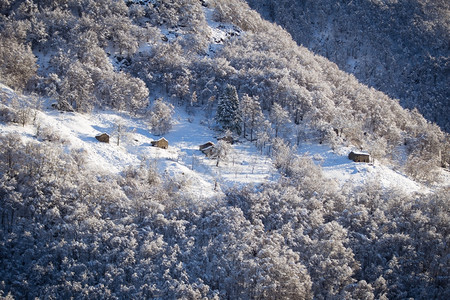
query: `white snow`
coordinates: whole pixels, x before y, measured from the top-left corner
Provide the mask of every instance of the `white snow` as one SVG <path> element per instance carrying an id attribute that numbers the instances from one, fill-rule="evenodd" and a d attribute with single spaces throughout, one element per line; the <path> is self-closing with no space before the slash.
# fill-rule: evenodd
<path id="1" fill-rule="evenodd" d="M 349 147 L 343 147 L 334 152 L 329 146 L 317 144 L 306 143 L 300 145 L 298 151 L 300 155 L 308 155 L 312 157 L 316 164 L 320 165 L 325 176 L 329 178 L 337 181 L 340 186 L 347 184 L 358 186 L 372 181 L 376 181 L 380 183 L 382 187 L 389 188 L 398 188 L 408 192 L 418 192 L 425 193 L 429 191 L 427 187 L 419 183 L 412 180 L 405 175 L 388 167 L 381 164 L 376 161 L 373 163 L 368 163 L 354 162 L 348 158 L 348 154 L 353 150 Z"/>
<path id="2" fill-rule="evenodd" d="M 106 172 L 119 173 L 129 166 L 138 166 L 143 159 L 156 163 L 160 173 L 168 175 L 186 183 L 186 192 L 202 198 L 208 197 L 221 192 L 221 187 L 238 186 L 249 183 L 257 184 L 278 178 L 269 158 L 258 154 L 257 150 L 253 144 L 245 143 L 233 145 L 233 151 L 227 160 L 221 161 L 219 167 L 216 167 L 216 160 L 208 158 L 199 150 L 199 145 L 212 141 L 217 142 L 215 138 L 218 134 L 204 125 L 200 124 L 202 117 L 197 117 L 186 114 L 183 108 L 177 109 L 174 118 L 175 123 L 173 129 L 163 137 L 169 141 L 169 149 L 162 149 L 151 146 L 151 142 L 162 137 L 150 134 L 145 118 L 134 117 L 124 113 L 119 113 L 112 111 L 95 111 L 90 114 L 82 114 L 74 112 L 61 112 L 47 108 L 38 113 L 37 123 L 41 129 L 47 127 L 53 129 L 65 142 L 64 144 L 68 152 L 72 149 L 83 149 L 88 155 L 88 164 L 94 169 L 101 173 Z M 35 125 L 29 124 L 24 127 L 18 125 L 0 123 L 0 133 L 14 132 L 20 134 L 25 141 L 33 140 L 38 141 Z M 117 146 L 114 132 L 114 125 L 120 122 L 127 128 L 128 134 Z M 99 142 L 94 137 L 102 133 L 107 133 L 111 136 L 109 144 Z M 5 87 L 5 91 L 15 94 Z"/>
<path id="3" fill-rule="evenodd" d="M 205 18 L 211 32 L 210 44 L 209 44 L 207 52 L 208 56 L 212 56 L 222 47 L 225 42 L 234 36 L 239 36 L 244 33 L 238 28 L 232 24 L 223 23 L 214 21 L 213 15 L 214 13 L 214 9 L 204 7 Z"/>
<path id="4" fill-rule="evenodd" d="M 73 149 L 83 149 L 88 155 L 88 164 L 99 172 L 119 173 L 129 166 L 139 166 L 144 159 L 156 165 L 161 174 L 183 183 L 183 191 L 202 199 L 221 193 L 225 187 L 240 187 L 247 184 L 257 185 L 265 182 L 277 180 L 280 175 L 274 167 L 270 157 L 260 153 L 253 143 L 243 140 L 232 145 L 232 152 L 228 156 L 227 160 L 221 161 L 217 168 L 215 159 L 208 158 L 199 150 L 199 146 L 209 141 L 217 143 L 218 132 L 208 128 L 203 118 L 203 112 L 199 111 L 193 116 L 186 113 L 183 108 L 175 108 L 174 125 L 171 131 L 164 136 L 169 142 L 169 149 L 162 149 L 151 146 L 151 142 L 162 137 L 153 135 L 149 132 L 146 117 L 136 117 L 113 111 L 95 111 L 91 114 L 84 114 L 68 112 L 60 112 L 48 107 L 38 114 L 38 122 L 41 128 L 48 127 L 52 129 L 65 141 L 64 146 L 69 151 Z M 428 192 L 429 188 L 408 178 L 403 174 L 376 161 L 372 163 L 356 163 L 347 158 L 351 148 L 341 148 L 335 151 L 324 145 L 303 142 L 298 149 L 298 154 L 310 156 L 316 164 L 320 165 L 326 177 L 336 181 L 340 186 L 347 185 L 358 186 L 370 181 L 378 181 L 382 187 L 400 188 L 408 192 Z M 20 134 L 24 140 L 39 140 L 36 136 L 36 126 L 31 124 L 24 127 L 20 125 L 0 123 L 0 133 L 12 132 Z M 122 139 L 118 147 L 113 128 L 119 121 L 128 129 L 127 137 Z M 99 143 L 94 136 L 105 132 L 111 135 L 110 144 Z M 0 86 L 4 96 L 13 97 L 14 92 L 4 86 Z M 448 185 L 448 175 L 443 183 Z"/>
<path id="5" fill-rule="evenodd" d="M 350 151 L 357 155 L 369 155 L 369 153 L 364 151 L 363 151 L 354 150 Z"/>

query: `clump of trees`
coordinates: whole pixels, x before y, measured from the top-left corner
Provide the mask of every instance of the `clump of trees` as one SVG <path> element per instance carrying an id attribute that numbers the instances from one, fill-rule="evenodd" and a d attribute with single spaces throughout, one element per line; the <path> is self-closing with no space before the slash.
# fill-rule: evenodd
<path id="1" fill-rule="evenodd" d="M 174 108 L 172 104 L 164 102 L 162 98 L 157 98 L 153 104 L 149 114 L 149 124 L 151 132 L 156 135 L 162 135 L 168 132 L 172 127 L 173 122 L 172 117 Z"/>
<path id="2" fill-rule="evenodd" d="M 242 132 L 244 137 L 246 137 L 248 130 L 250 135 L 249 140 L 253 142 L 254 134 L 261 126 L 261 124 L 264 120 L 264 116 L 262 111 L 257 97 L 251 97 L 246 94 L 245 93 L 242 97 L 239 108 L 241 113 L 242 119 L 242 128 L 243 126 Z"/>
<path id="3" fill-rule="evenodd" d="M 262 1 L 248 0 L 249 5 L 260 13 L 267 19 L 280 25 L 289 32 L 298 44 L 307 45 L 313 52 L 324 56 L 338 65 L 341 69 L 353 74 L 362 82 L 384 92 L 394 98 L 399 98 L 402 106 L 410 109 L 417 108 L 430 121 L 436 123 L 449 133 L 450 127 L 449 110 L 442 107 L 449 107 L 447 77 L 448 79 L 448 44 L 450 40 L 449 25 L 443 12 L 450 9 L 448 1 L 427 1 L 423 0 L 405 1 L 354 1 L 347 3 L 341 1 L 333 2 L 325 0 L 301 3 L 291 0 Z"/>
<path id="4" fill-rule="evenodd" d="M 36 62 L 36 58 L 33 54 L 30 45 L 13 37 L 9 37 L 2 33 L 0 36 L 0 82 L 13 88 L 19 90 L 23 90 L 27 85 L 36 75 L 37 67 Z"/>
<path id="5" fill-rule="evenodd" d="M 410 297 L 447 299 L 450 294 L 446 265 L 449 223 L 448 212 L 450 205 L 445 188 L 434 193 L 412 195 L 396 190 L 382 190 L 375 180 L 353 191 L 341 188 L 323 176 L 319 167 L 306 157 L 291 156 L 288 164 L 283 164 L 283 144 L 277 150 L 281 167 L 285 169 L 284 176 L 276 183 L 228 190 L 225 197 L 201 202 L 189 197 L 182 185 L 156 173 L 151 161 L 128 167 L 118 174 L 100 173 L 86 163 L 86 152 L 77 150 L 67 152 L 60 143 L 23 142 L 19 136 L 0 134 L 0 264 L 0 292 L 3 296 L 53 298 L 87 297 L 180 298 L 250 298 L 254 297 L 283 299 L 344 298 L 406 298 Z"/>

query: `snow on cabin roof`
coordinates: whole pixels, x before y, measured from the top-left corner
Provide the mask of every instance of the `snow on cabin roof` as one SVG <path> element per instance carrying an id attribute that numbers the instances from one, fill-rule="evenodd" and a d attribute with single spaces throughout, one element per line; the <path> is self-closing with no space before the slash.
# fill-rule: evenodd
<path id="1" fill-rule="evenodd" d="M 351 151 L 351 153 L 354 153 L 356 155 L 369 155 L 367 156 L 371 155 L 367 152 L 363 151 Z"/>
<path id="2" fill-rule="evenodd" d="M 199 145 L 199 149 L 201 150 L 214 146 L 214 143 L 210 141 L 208 141 L 208 142 L 201 145 Z"/>

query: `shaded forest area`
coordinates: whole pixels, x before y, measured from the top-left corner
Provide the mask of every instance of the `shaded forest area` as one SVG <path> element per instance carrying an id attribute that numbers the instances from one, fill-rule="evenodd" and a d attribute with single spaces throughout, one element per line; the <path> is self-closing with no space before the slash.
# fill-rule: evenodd
<path id="1" fill-rule="evenodd" d="M 358 80 L 383 92 L 391 97 L 399 99 L 402 106 L 411 109 L 416 108 L 430 121 L 436 123 L 444 130 L 450 132 L 450 87 L 450 64 L 449 59 L 450 47 L 450 23 L 449 19 L 450 5 L 448 1 L 402 0 L 398 1 L 380 0 L 330 1 L 326 0 L 312 1 L 294 0 L 270 1 L 247 0 L 251 7 L 259 12 L 270 21 L 279 24 L 290 33 L 296 42 L 303 45 L 315 53 L 324 56 L 338 65 L 340 69 L 355 75 Z"/>
<path id="2" fill-rule="evenodd" d="M 0 179 L 1 214 L 0 225 L 0 295 L 18 298 L 144 298 L 275 299 L 328 299 L 332 298 L 381 299 L 427 298 L 446 299 L 450 296 L 448 266 L 449 222 L 449 197 L 445 188 L 426 195 L 407 194 L 395 189 L 382 189 L 375 180 L 355 190 L 340 189 L 335 182 L 325 178 L 310 158 L 288 156 L 289 161 L 278 156 L 279 165 L 288 174 L 275 183 L 227 191 L 226 197 L 200 201 L 189 198 L 176 187 L 181 183 L 158 174 L 144 163 L 140 166 L 125 168 L 119 175 L 101 174 L 87 167 L 83 151 L 64 152 L 58 143 L 23 143 L 17 136 L 1 134 Z"/>

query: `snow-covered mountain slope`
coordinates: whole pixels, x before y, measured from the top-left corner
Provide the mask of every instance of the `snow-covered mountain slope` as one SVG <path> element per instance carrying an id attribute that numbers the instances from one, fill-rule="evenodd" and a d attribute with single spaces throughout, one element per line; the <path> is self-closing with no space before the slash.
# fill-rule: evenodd
<path id="1" fill-rule="evenodd" d="M 81 149 L 88 154 L 90 165 L 99 172 L 108 172 L 117 173 L 123 171 L 126 167 L 138 165 L 144 160 L 158 167 L 159 171 L 173 177 L 183 177 L 188 186 L 187 191 L 202 197 L 208 197 L 219 191 L 221 185 L 232 186 L 250 183 L 255 184 L 278 178 L 269 158 L 259 154 L 255 146 L 249 143 L 240 143 L 233 146 L 233 150 L 229 155 L 228 160 L 221 163 L 219 167 L 215 167 L 216 161 L 208 158 L 199 150 L 199 146 L 209 141 L 217 142 L 216 137 L 218 133 L 211 130 L 205 125 L 200 124 L 202 117 L 188 116 L 182 109 L 178 109 L 174 117 L 174 128 L 165 137 L 169 142 L 169 149 L 162 149 L 151 146 L 151 142 L 162 137 L 150 134 L 145 118 L 140 118 L 111 111 L 95 111 L 91 114 L 82 114 L 74 112 L 60 112 L 51 108 L 47 108 L 42 111 L 38 112 L 35 124 L 21 125 L 0 123 L 0 133 L 12 133 L 21 135 L 24 141 L 33 140 L 43 142 L 41 138 L 36 136 L 38 126 L 40 130 L 50 129 L 59 137 L 57 141 L 64 144 L 68 151 L 74 149 Z M 95 136 L 105 132 L 110 135 L 110 143 L 102 143 L 96 140 Z M 119 123 L 125 128 L 117 146 L 117 135 L 116 128 Z M 12 96 L 14 92 L 2 85 L 2 89 Z"/>
<path id="2" fill-rule="evenodd" d="M 162 137 L 150 134 L 145 117 L 135 117 L 128 114 L 111 111 L 95 111 L 91 114 L 82 114 L 74 112 L 60 112 L 48 107 L 38 113 L 35 124 L 21 125 L 0 123 L 0 133 L 17 133 L 26 141 L 33 140 L 43 142 L 36 134 L 37 130 L 50 130 L 59 137 L 57 143 L 62 143 L 67 150 L 80 149 L 86 152 L 91 167 L 101 173 L 119 173 L 129 166 L 137 166 L 145 161 L 151 166 L 157 166 L 160 173 L 184 182 L 185 192 L 200 198 L 207 198 L 219 193 L 228 187 L 238 187 L 248 184 L 258 184 L 277 180 L 280 176 L 270 157 L 266 152 L 258 150 L 253 143 L 243 140 L 232 145 L 232 150 L 224 161 L 217 167 L 215 159 L 208 158 L 199 150 L 199 146 L 209 141 L 216 143 L 218 133 L 208 127 L 200 111 L 195 115 L 186 114 L 183 107 L 176 109 L 173 129 L 164 136 L 169 142 L 169 149 L 162 149 L 151 146 L 151 142 Z M 320 165 L 325 176 L 336 181 L 341 186 L 357 187 L 368 182 L 377 181 L 383 187 L 396 188 L 409 192 L 429 192 L 427 187 L 410 179 L 403 174 L 376 161 L 372 164 L 356 163 L 347 158 L 350 148 L 340 148 L 334 151 L 329 146 L 304 142 L 298 148 L 298 154 L 311 157 L 316 164 Z M 107 132 L 111 137 L 109 144 L 96 141 L 95 136 Z M 119 123 L 125 128 L 118 146 L 116 128 Z M 13 91 L 2 85 L 3 92 L 11 97 L 15 95 Z"/>
<path id="3" fill-rule="evenodd" d="M 304 45 L 317 54 L 323 55 L 338 65 L 340 69 L 353 74 L 361 81 L 399 100 L 402 106 L 410 108 L 416 107 L 428 120 L 435 122 L 448 132 L 450 128 L 449 111 L 448 64 L 448 47 L 450 35 L 448 16 L 450 1 L 426 1 L 422 0 L 402 1 L 325 1 L 322 0 L 298 3 L 298 1 L 286 0 L 267 1 L 247 0 L 250 5 L 267 19 L 278 24 L 288 31 L 297 43 Z"/>
<path id="4" fill-rule="evenodd" d="M 337 181 L 340 186 L 348 185 L 353 186 L 358 186 L 375 182 L 379 183 L 383 187 L 401 190 L 405 192 L 428 192 L 429 188 L 409 178 L 400 172 L 377 161 L 370 163 L 358 163 L 351 161 L 348 157 L 348 153 L 353 150 L 351 147 L 343 147 L 333 151 L 329 146 L 317 144 L 311 144 L 307 143 L 299 146 L 299 153 L 303 155 L 311 156 L 316 163 L 321 166 L 323 172 L 326 177 Z"/>

